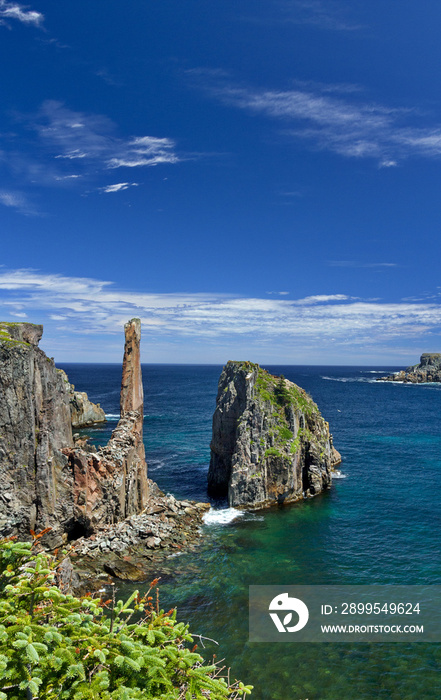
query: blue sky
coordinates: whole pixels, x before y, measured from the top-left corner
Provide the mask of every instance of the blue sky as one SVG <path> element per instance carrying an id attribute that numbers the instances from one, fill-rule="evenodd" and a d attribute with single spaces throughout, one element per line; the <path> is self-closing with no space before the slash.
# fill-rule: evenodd
<path id="1" fill-rule="evenodd" d="M 2 233 L 0 288 L 3 320 L 44 323 L 43 348 L 58 361 L 121 361 L 123 323 L 132 316 L 142 317 L 144 362 L 224 362 L 230 359 L 248 359 L 264 363 L 375 364 L 405 365 L 416 361 L 422 351 L 441 351 L 441 280 L 439 274 L 439 242 L 441 215 L 441 94 L 439 87 L 441 5 L 438 0 L 386 2 L 323 0 L 224 0 L 218 3 L 202 0 L 37 2 L 0 1 L 1 102 L 0 107 L 0 229 Z"/>

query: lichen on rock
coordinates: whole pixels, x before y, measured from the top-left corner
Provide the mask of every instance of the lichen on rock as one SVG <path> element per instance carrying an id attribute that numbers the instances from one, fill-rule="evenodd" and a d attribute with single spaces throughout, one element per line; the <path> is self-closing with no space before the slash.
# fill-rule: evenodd
<path id="1" fill-rule="evenodd" d="M 304 390 L 282 377 L 274 377 L 254 363 L 229 361 L 223 370 L 219 382 L 216 409 L 213 418 L 213 430 L 208 484 L 210 495 L 227 495 L 230 506 L 258 509 L 272 505 L 291 502 L 320 493 L 331 485 L 332 469 L 342 460 L 334 447 L 328 424 L 322 417 L 317 406 Z"/>

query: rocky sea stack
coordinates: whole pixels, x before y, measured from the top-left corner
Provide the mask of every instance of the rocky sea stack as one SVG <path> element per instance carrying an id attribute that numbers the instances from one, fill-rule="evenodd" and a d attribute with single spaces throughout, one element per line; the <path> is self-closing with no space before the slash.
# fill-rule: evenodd
<path id="1" fill-rule="evenodd" d="M 276 377 L 251 362 L 230 362 L 224 367 L 219 381 L 216 409 L 213 418 L 213 430 L 208 484 L 210 495 L 228 496 L 229 506 L 257 509 L 273 505 L 292 502 L 317 494 L 331 486 L 332 470 L 342 459 L 333 446 L 328 423 L 324 420 L 312 398 L 300 387 L 282 377 Z"/>
<path id="2" fill-rule="evenodd" d="M 377 381 L 391 381 L 407 383 L 416 383 L 441 382 L 441 353 L 423 353 L 420 358 L 420 363 L 409 367 L 394 374 L 383 377 L 377 379 Z"/>

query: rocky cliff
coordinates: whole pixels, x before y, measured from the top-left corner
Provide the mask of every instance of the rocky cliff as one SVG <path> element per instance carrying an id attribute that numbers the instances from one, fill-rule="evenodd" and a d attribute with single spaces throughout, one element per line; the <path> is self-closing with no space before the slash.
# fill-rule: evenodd
<path id="1" fill-rule="evenodd" d="M 229 505 L 255 509 L 277 504 L 291 502 L 320 493 L 331 485 L 333 467 L 342 460 L 333 446 L 328 424 L 322 417 L 317 406 L 304 390 L 282 377 L 274 377 L 257 365 L 249 362 L 230 362 L 223 368 L 218 387 L 217 403 L 213 419 L 213 430 L 211 446 L 211 458 L 208 476 L 209 492 L 213 495 L 228 495 Z"/>
<path id="2" fill-rule="evenodd" d="M 395 381 L 407 383 L 441 382 L 441 353 L 423 353 L 420 358 L 420 363 L 409 367 L 399 372 L 383 377 L 377 379 L 377 381 Z"/>
<path id="3" fill-rule="evenodd" d="M 28 538 L 30 529 L 39 530 L 49 526 L 59 533 L 58 522 L 66 523 L 72 516 L 71 494 L 73 481 L 68 465 L 68 460 L 61 450 L 72 445 L 69 397 L 63 380 L 57 371 L 54 364 L 38 346 L 43 330 L 42 326 L 25 323 L 0 323 L 0 532 L 7 534 L 13 532 Z"/>
<path id="4" fill-rule="evenodd" d="M 62 450 L 68 459 L 69 465 L 73 475 L 73 486 L 72 495 L 74 506 L 74 519 L 70 525 L 69 537 L 75 539 L 84 535 L 89 535 L 106 525 L 112 524 L 142 511 L 147 503 L 149 491 L 143 439 L 143 396 L 140 354 L 141 324 L 139 319 L 133 319 L 125 325 L 125 342 L 121 391 L 121 417 L 107 445 L 96 450 L 92 447 L 86 445 Z"/>
<path id="5" fill-rule="evenodd" d="M 52 529 L 44 538 L 48 547 L 55 547 L 67 540 L 76 539 L 140 511 L 145 507 L 148 496 L 147 468 L 142 437 L 143 405 L 138 402 L 143 389 L 135 384 L 141 381 L 139 348 L 140 322 L 137 318 L 125 325 L 126 340 L 122 386 L 131 385 L 131 398 L 127 398 L 123 415 L 106 447 L 96 450 L 86 445 L 73 445 L 68 389 L 65 381 L 52 362 L 38 346 L 43 327 L 30 324 L 0 324 L 0 534 L 15 533 L 27 538 L 30 530 Z"/>
<path id="6" fill-rule="evenodd" d="M 92 425 L 106 422 L 105 412 L 100 406 L 100 404 L 96 404 L 90 401 L 86 392 L 80 392 L 75 390 L 75 386 L 69 382 L 67 374 L 63 370 L 58 369 L 59 374 L 65 383 L 66 389 L 69 395 L 69 403 L 70 407 L 72 428 L 84 428 Z"/>

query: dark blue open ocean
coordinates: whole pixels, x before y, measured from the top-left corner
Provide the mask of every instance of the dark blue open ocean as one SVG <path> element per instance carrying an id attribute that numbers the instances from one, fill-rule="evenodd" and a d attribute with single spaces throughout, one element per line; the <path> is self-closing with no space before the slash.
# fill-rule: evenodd
<path id="1" fill-rule="evenodd" d="M 329 492 L 301 504 L 233 518 L 229 509 L 211 515 L 211 521 L 204 526 L 204 539 L 198 550 L 169 559 L 170 574 L 162 587 L 161 600 L 165 607 L 178 606 L 179 619 L 190 621 L 192 630 L 217 640 L 221 647 L 206 642 L 206 658 L 215 653 L 232 667 L 232 675 L 256 686 L 252 697 L 258 700 L 429 700 L 441 698 L 441 644 L 253 644 L 248 642 L 248 586 L 252 584 L 441 584 L 441 385 L 405 385 L 375 382 L 375 378 L 400 367 L 344 367 L 266 366 L 271 373 L 282 374 L 309 391 L 330 424 L 335 446 L 343 455 L 342 474 Z M 150 477 L 164 490 L 180 497 L 207 501 L 206 486 L 211 428 L 220 366 L 143 365 L 145 404 L 144 436 Z M 118 418 L 121 365 L 62 365 L 78 390 L 86 390 L 93 401 L 100 402 L 109 418 L 107 427 L 87 431 L 98 445 L 105 443 Z"/>

